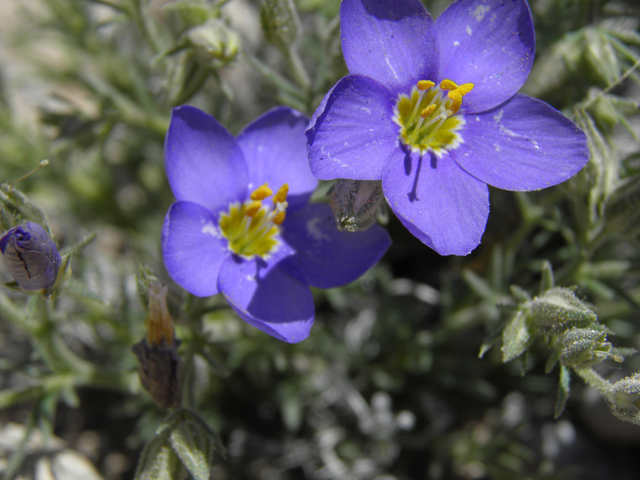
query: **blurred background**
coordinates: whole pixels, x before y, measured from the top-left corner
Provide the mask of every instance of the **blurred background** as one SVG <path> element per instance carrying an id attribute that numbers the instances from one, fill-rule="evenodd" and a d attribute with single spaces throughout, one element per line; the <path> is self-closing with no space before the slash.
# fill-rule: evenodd
<path id="1" fill-rule="evenodd" d="M 359 280 L 343 288 L 314 291 L 317 315 L 310 337 L 298 345 L 285 344 L 245 324 L 218 298 L 195 298 L 168 279 L 160 254 L 160 227 L 173 198 L 163 170 L 163 143 L 171 108 L 190 103 L 213 115 L 235 135 L 259 114 L 284 103 L 310 116 L 331 86 L 347 72 L 340 50 L 339 0 L 2 0 L 0 7 L 0 181 L 11 183 L 48 159 L 49 164 L 13 186 L 43 211 L 62 254 L 73 251 L 70 273 L 54 298 L 45 301 L 4 287 L 0 300 L 0 471 L 5 479 L 73 479 L 192 478 L 282 480 L 535 479 L 638 479 L 640 426 L 616 418 L 604 394 L 573 373 L 569 390 L 566 367 L 544 368 L 562 345 L 558 336 L 542 334 L 514 361 L 502 362 L 503 329 L 528 300 L 549 289 L 552 271 L 556 287 L 576 287 L 575 297 L 598 316 L 598 328 L 616 348 L 640 348 L 640 176 L 639 112 L 640 8 L 634 0 L 531 0 L 537 38 L 537 59 L 523 92 L 548 102 L 572 118 L 588 134 L 591 163 L 569 182 L 543 191 L 522 194 L 490 189 L 491 213 L 481 245 L 467 257 L 442 257 L 420 243 L 390 214 L 387 226 L 394 243 L 380 263 Z M 155 276 L 166 285 L 184 369 L 183 410 L 168 418 L 139 384 L 137 359 L 129 349 L 145 336 L 148 279 Z M 588 368 L 612 384 L 640 370 L 639 356 L 621 362 L 610 358 Z M 157 429 L 180 424 L 194 432 L 193 464 Z M 422 2 L 437 17 L 449 1 Z M 314 198 L 325 202 L 329 184 L 322 184 Z M 12 280 L 3 265 L 0 269 L 2 283 Z"/>

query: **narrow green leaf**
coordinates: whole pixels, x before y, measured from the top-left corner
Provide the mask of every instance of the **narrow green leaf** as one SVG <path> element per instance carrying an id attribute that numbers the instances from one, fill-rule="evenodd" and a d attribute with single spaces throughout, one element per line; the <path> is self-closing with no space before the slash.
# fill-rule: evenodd
<path id="1" fill-rule="evenodd" d="M 553 288 L 554 286 L 554 276 L 551 264 L 547 259 L 543 263 L 542 271 L 541 288 L 540 292 L 542 293 Z"/>
<path id="2" fill-rule="evenodd" d="M 72 256 L 77 254 L 94 240 L 97 236 L 97 232 L 91 232 L 85 236 L 80 240 L 76 243 L 66 248 L 61 251 L 61 255 L 65 255 Z"/>
<path id="3" fill-rule="evenodd" d="M 563 411 L 570 392 L 570 369 L 563 365 L 560 370 L 560 375 L 558 392 L 557 399 L 554 411 L 554 418 L 557 418 Z"/>
<path id="4" fill-rule="evenodd" d="M 462 273 L 463 278 L 469 287 L 478 295 L 483 298 L 491 298 L 495 296 L 495 294 L 489 283 L 469 269 L 465 269 Z"/>
<path id="5" fill-rule="evenodd" d="M 559 348 L 555 348 L 545 364 L 545 374 L 547 374 L 551 372 L 557 363 L 559 359 L 561 351 Z"/>

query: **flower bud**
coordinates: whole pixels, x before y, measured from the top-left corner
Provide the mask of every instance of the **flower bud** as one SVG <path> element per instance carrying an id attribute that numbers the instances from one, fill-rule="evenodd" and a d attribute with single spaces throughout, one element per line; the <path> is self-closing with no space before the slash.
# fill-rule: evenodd
<path id="1" fill-rule="evenodd" d="M 550 334 L 567 330 L 574 327 L 583 328 L 598 320 L 596 314 L 592 311 L 581 301 L 576 297 L 572 290 L 565 288 L 556 287 L 549 290 L 540 296 L 533 299 L 531 302 L 528 314 L 528 319 L 532 328 L 543 334 Z"/>
<path id="2" fill-rule="evenodd" d="M 56 246 L 46 230 L 38 224 L 32 222 L 28 222 L 8 230 L 0 240 L 0 251 L 3 255 L 7 268 L 20 288 L 30 291 L 50 289 L 55 284 L 61 264 L 61 259 Z"/>
<path id="3" fill-rule="evenodd" d="M 238 34 L 232 30 L 221 20 L 216 18 L 211 18 L 205 23 L 192 28 L 188 32 L 186 36 L 189 43 L 195 48 L 196 58 L 205 64 L 220 67 L 227 65 L 236 59 L 239 49 L 240 42 Z"/>
<path id="4" fill-rule="evenodd" d="M 142 385 L 161 408 L 176 408 L 180 406 L 181 395 L 182 363 L 177 351 L 180 342 L 174 336 L 173 320 L 168 311 L 166 297 L 168 289 L 164 287 L 157 281 L 150 281 L 149 286 L 149 307 L 148 314 L 145 324 L 147 328 L 147 337 L 133 346 L 132 351 L 136 356 L 140 364 L 139 376 Z"/>
<path id="5" fill-rule="evenodd" d="M 640 425 L 640 373 L 635 373 L 633 376 L 625 378 L 617 382 L 612 386 L 612 390 L 606 398 L 607 402 L 612 413 L 620 419 Z"/>
<path id="6" fill-rule="evenodd" d="M 260 18 L 265 37 L 269 43 L 279 48 L 287 48 L 293 43 L 297 36 L 299 28 L 299 22 L 295 8 L 292 0 L 261 0 L 261 7 Z"/>
<path id="7" fill-rule="evenodd" d="M 330 205 L 336 219 L 338 230 L 345 230 L 353 232 L 366 230 L 375 223 L 383 206 L 383 195 L 381 183 L 377 181 L 347 180 L 338 180 L 330 190 Z"/>
<path id="8" fill-rule="evenodd" d="M 586 368 L 602 361 L 608 356 L 612 355 L 610 351 L 612 347 L 611 343 L 607 342 L 605 333 L 597 330 L 574 328 L 565 332 L 562 340 L 563 348 L 560 356 L 560 360 L 562 364 L 576 368 Z"/>

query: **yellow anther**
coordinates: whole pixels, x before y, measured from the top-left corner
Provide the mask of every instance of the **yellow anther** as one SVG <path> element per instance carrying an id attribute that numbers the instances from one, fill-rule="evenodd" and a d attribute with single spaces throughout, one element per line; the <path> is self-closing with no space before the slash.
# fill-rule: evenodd
<path id="1" fill-rule="evenodd" d="M 427 90 L 436 85 L 435 84 L 435 83 L 431 81 L 424 80 L 420 80 L 417 85 L 418 90 L 423 90 L 421 91 Z"/>
<path id="2" fill-rule="evenodd" d="M 273 191 L 269 188 L 267 183 L 265 183 L 265 184 L 259 187 L 251 193 L 250 198 L 255 201 L 262 200 L 272 195 Z"/>
<path id="3" fill-rule="evenodd" d="M 245 215 L 249 217 L 254 217 L 259 210 L 260 210 L 262 206 L 262 202 L 259 200 L 255 200 L 257 201 L 254 201 L 247 207 L 245 211 Z"/>
<path id="4" fill-rule="evenodd" d="M 436 109 L 438 105 L 432 104 L 422 110 L 420 115 L 421 115 L 422 118 L 426 118 L 430 116 Z"/>
<path id="5" fill-rule="evenodd" d="M 458 88 L 458 85 L 454 82 L 450 80 L 446 79 L 440 83 L 440 88 L 444 90 L 454 90 Z"/>
<path id="6" fill-rule="evenodd" d="M 284 202 L 286 200 L 289 188 L 288 183 L 284 183 L 280 188 L 274 196 L 272 200 L 273 200 L 274 205 L 280 202 Z"/>
<path id="7" fill-rule="evenodd" d="M 281 225 L 284 221 L 286 214 L 286 212 L 284 211 L 280 211 L 275 215 L 274 215 L 272 219 L 273 223 L 277 225 Z"/>
<path id="8" fill-rule="evenodd" d="M 449 91 L 447 95 L 449 99 L 453 101 L 457 101 L 458 99 L 462 99 L 462 95 L 460 94 L 458 89 L 453 90 Z"/>
<path id="9" fill-rule="evenodd" d="M 462 97 L 461 95 L 457 95 L 451 100 L 453 100 L 452 104 L 449 106 L 448 110 L 449 110 L 454 114 L 458 112 L 461 106 L 462 102 Z"/>
<path id="10" fill-rule="evenodd" d="M 461 85 L 460 85 L 457 90 L 460 94 L 461 95 L 463 96 L 471 92 L 474 87 L 474 83 L 466 83 Z"/>

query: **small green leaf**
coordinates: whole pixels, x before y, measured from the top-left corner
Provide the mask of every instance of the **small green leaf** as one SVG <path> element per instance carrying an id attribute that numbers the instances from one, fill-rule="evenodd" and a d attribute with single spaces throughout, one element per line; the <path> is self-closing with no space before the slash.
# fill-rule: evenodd
<path id="1" fill-rule="evenodd" d="M 208 480 L 209 476 L 211 455 L 208 451 L 202 451 L 211 449 L 210 444 L 190 425 L 180 422 L 172 431 L 170 437 L 170 442 L 173 449 L 195 480 Z"/>
<path id="2" fill-rule="evenodd" d="M 502 334 L 505 327 L 505 322 L 502 322 L 496 329 L 492 331 L 489 335 L 484 341 L 480 348 L 479 358 L 482 358 L 486 352 L 488 352 L 496 342 L 500 339 Z"/>
<path id="3" fill-rule="evenodd" d="M 483 298 L 493 298 L 495 294 L 489 283 L 478 275 L 469 269 L 465 269 L 462 273 L 463 278 L 469 287 L 479 296 Z"/>
<path id="4" fill-rule="evenodd" d="M 508 362 L 521 355 L 525 350 L 532 339 L 526 320 L 525 310 L 519 309 L 513 318 L 506 327 L 503 332 L 503 362 Z"/>
<path id="5" fill-rule="evenodd" d="M 612 355 L 615 361 L 620 362 L 629 357 L 638 353 L 638 350 L 634 348 L 626 348 L 622 347 L 620 348 L 612 348 L 610 352 Z"/>
<path id="6" fill-rule="evenodd" d="M 570 369 L 563 365 L 560 370 L 560 376 L 558 392 L 557 399 L 554 411 L 554 418 L 557 418 L 563 411 L 570 392 Z"/>
<path id="7" fill-rule="evenodd" d="M 549 261 L 545 260 L 542 268 L 541 293 L 542 293 L 553 288 L 554 286 L 554 276 L 553 272 L 552 267 Z"/>
<path id="8" fill-rule="evenodd" d="M 516 285 L 511 285 L 510 288 L 510 292 L 513 297 L 520 303 L 524 303 L 530 301 L 531 297 L 528 292 L 527 292 L 518 286 Z"/>
<path id="9" fill-rule="evenodd" d="M 46 218 L 42 210 L 25 195 L 25 194 L 8 184 L 0 184 L 0 200 L 5 204 L 7 209 L 14 212 L 14 215 L 18 215 L 26 220 L 32 221 L 42 225 L 46 229 L 49 234 L 51 233 L 47 223 Z"/>
<path id="10" fill-rule="evenodd" d="M 85 236 L 80 240 L 76 243 L 66 248 L 61 251 L 61 255 L 73 256 L 77 254 L 88 245 L 95 240 L 96 236 L 97 236 L 97 232 L 91 232 Z"/>
<path id="11" fill-rule="evenodd" d="M 139 459 L 134 480 L 182 480 L 187 477 L 187 472 L 169 443 L 169 438 L 171 431 L 166 423 L 159 428 L 157 433 L 145 446 Z"/>
<path id="12" fill-rule="evenodd" d="M 555 348 L 550 356 L 547 361 L 545 365 L 545 374 L 547 374 L 551 372 L 557 363 L 559 359 L 561 350 L 559 348 Z"/>

